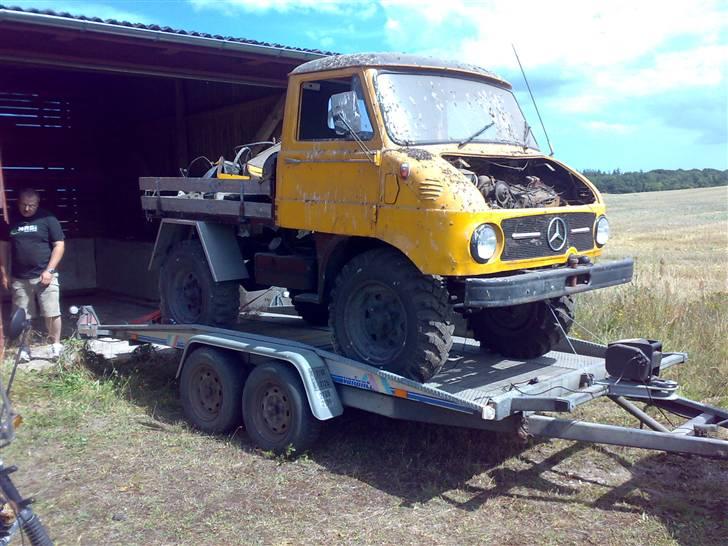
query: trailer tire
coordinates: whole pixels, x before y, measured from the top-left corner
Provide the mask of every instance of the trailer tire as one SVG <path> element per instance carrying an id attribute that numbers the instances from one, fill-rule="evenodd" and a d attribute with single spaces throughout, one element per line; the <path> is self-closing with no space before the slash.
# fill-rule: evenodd
<path id="1" fill-rule="evenodd" d="M 306 322 L 314 326 L 327 326 L 329 319 L 329 310 L 327 305 L 308 302 L 298 302 L 294 300 L 293 305 L 299 316 Z"/>
<path id="2" fill-rule="evenodd" d="M 491 350 L 507 357 L 518 358 L 533 358 L 547 354 L 563 337 L 562 329 L 568 334 L 574 318 L 574 303 L 571 297 L 566 296 L 545 301 L 529 303 L 507 307 L 484 309 L 470 316 L 468 320 L 470 327 L 473 331 L 475 339 L 479 341 L 483 349 Z M 558 317 L 559 326 L 553 316 Z"/>
<path id="3" fill-rule="evenodd" d="M 180 378 L 180 399 L 185 417 L 194 427 L 208 433 L 225 433 L 236 429 L 242 422 L 242 415 L 240 401 L 248 372 L 247 367 L 231 352 L 209 347 L 195 349 L 185 360 Z"/>
<path id="4" fill-rule="evenodd" d="M 343 267 L 336 280 L 331 297 L 329 322 L 333 335 L 333 345 L 336 352 L 417 381 L 426 382 L 439 371 L 447 359 L 451 348 L 454 325 L 448 292 L 441 278 L 423 274 L 402 254 L 392 248 L 379 248 L 359 254 Z"/>
<path id="5" fill-rule="evenodd" d="M 271 362 L 259 365 L 252 370 L 245 384 L 242 395 L 242 412 L 246 430 L 255 446 L 281 454 L 291 449 L 300 454 L 314 444 L 320 434 L 320 423 L 312 414 L 305 389 L 297 372 L 287 365 L 279 362 Z"/>
<path id="6" fill-rule="evenodd" d="M 160 307 L 163 321 L 178 324 L 206 324 L 216 326 L 223 326 L 233 324 L 237 321 L 240 306 L 239 285 L 238 281 L 215 282 L 200 242 L 196 240 L 186 240 L 178 243 L 172 248 L 163 263 L 159 273 Z"/>

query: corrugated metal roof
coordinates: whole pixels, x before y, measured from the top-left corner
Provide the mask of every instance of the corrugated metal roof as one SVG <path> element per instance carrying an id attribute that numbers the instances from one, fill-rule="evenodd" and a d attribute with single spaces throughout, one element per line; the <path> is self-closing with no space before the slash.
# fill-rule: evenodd
<path id="1" fill-rule="evenodd" d="M 278 44 L 230 36 L 225 36 L 173 28 L 166 26 L 136 23 L 78 15 L 46 9 L 25 8 L 0 5 L 0 22 L 7 20 L 40 25 L 77 27 L 79 23 L 83 23 L 85 27 L 101 32 L 107 31 L 113 33 L 112 29 L 121 30 L 126 29 L 132 32 L 151 33 L 166 36 L 174 41 L 175 38 L 200 38 L 199 46 L 213 45 L 207 41 L 220 42 L 232 45 L 237 44 L 251 46 L 263 54 L 287 56 L 293 56 L 303 59 L 312 59 L 333 53 L 315 49 L 300 48 Z"/>

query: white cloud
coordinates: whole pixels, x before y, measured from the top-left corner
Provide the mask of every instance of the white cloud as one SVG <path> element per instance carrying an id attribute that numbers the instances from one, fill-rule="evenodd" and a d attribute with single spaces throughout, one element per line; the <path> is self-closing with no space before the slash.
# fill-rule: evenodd
<path id="1" fill-rule="evenodd" d="M 401 25 L 398 20 L 392 19 L 387 19 L 385 26 L 385 27 L 387 31 L 391 31 L 400 32 L 401 30 Z"/>
<path id="2" fill-rule="evenodd" d="M 627 62 L 650 53 L 659 45 L 673 37 L 684 35 L 693 35 L 707 42 L 717 41 L 721 28 L 726 26 L 725 14 L 720 14 L 717 1 L 699 0 L 691 2 L 666 2 L 662 0 L 614 0 L 608 3 L 598 0 L 566 0 L 554 3 L 535 0 L 522 0 L 518 2 L 473 2 L 430 0 L 381 0 L 388 18 L 399 20 L 417 18 L 425 24 L 438 25 L 448 20 L 459 19 L 471 22 L 476 31 L 475 35 L 462 42 L 461 51 L 472 61 L 486 56 L 494 67 L 512 65 L 513 59 L 511 44 L 515 43 L 530 65 L 535 66 L 554 64 L 604 66 Z M 442 28 L 434 36 L 451 43 L 456 38 Z"/>
<path id="3" fill-rule="evenodd" d="M 584 127 L 595 132 L 618 134 L 625 134 L 633 131 L 635 127 L 626 124 L 605 122 L 601 121 L 591 121 L 583 124 Z"/>
<path id="4" fill-rule="evenodd" d="M 364 0 L 234 0 L 187 0 L 196 9 L 213 9 L 225 12 L 237 10 L 254 13 L 276 12 L 280 13 L 303 12 L 315 12 L 348 15 L 355 15 L 362 20 L 371 18 L 376 12 L 378 7 L 376 2 L 368 2 Z"/>
<path id="5" fill-rule="evenodd" d="M 437 55 L 457 58 L 495 70 L 512 70 L 517 66 L 511 44 L 515 44 L 527 72 L 552 70 L 555 75 L 568 73 L 573 82 L 568 89 L 570 97 L 560 97 L 553 102 L 559 109 L 569 112 L 595 111 L 617 98 L 651 95 L 675 89 L 726 85 L 727 46 L 721 42 L 728 30 L 728 5 L 717 0 L 698 0 L 691 2 L 656 0 L 613 0 L 607 3 L 600 0 L 566 0 L 554 3 L 535 0 L 522 0 L 518 2 L 474 2 L 430 0 L 381 0 L 388 21 L 396 21 L 404 28 L 418 28 L 418 34 L 437 44 Z M 391 45 L 397 47 L 407 47 L 400 30 L 387 25 Z M 454 25 L 465 25 L 466 35 Z"/>

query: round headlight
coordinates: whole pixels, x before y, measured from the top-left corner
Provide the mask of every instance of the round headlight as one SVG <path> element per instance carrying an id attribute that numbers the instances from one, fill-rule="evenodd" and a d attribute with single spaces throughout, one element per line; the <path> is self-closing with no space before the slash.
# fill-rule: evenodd
<path id="1" fill-rule="evenodd" d="M 497 247 L 497 238 L 495 229 L 491 225 L 483 224 L 476 228 L 471 238 L 471 255 L 478 263 L 485 263 L 493 256 Z"/>
<path id="2" fill-rule="evenodd" d="M 609 238 L 610 229 L 609 228 L 609 222 L 605 216 L 601 216 L 596 223 L 595 236 L 595 240 L 598 246 L 602 246 L 606 244 Z"/>

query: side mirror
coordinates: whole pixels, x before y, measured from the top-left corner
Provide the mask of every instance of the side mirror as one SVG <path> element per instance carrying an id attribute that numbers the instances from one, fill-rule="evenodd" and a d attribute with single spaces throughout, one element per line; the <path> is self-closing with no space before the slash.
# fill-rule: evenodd
<path id="1" fill-rule="evenodd" d="M 18 307 L 12 315 L 8 329 L 8 335 L 9 339 L 14 340 L 20 337 L 26 328 L 29 326 L 30 322 L 27 318 L 24 310 Z"/>
<path id="2" fill-rule="evenodd" d="M 344 135 L 351 132 L 358 134 L 361 130 L 361 116 L 358 109 L 357 94 L 353 91 L 349 91 L 332 95 L 329 100 L 328 111 L 328 127 L 335 130 L 337 135 Z"/>

